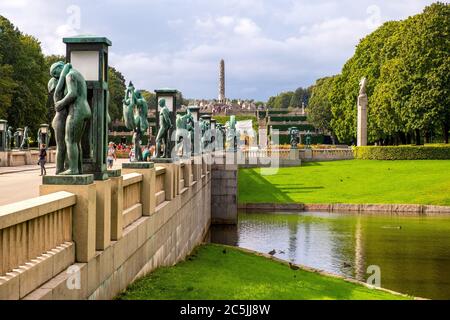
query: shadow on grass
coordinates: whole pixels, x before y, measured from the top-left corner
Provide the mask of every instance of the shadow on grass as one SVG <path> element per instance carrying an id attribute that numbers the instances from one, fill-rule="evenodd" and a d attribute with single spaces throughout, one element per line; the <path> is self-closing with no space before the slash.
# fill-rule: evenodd
<path id="1" fill-rule="evenodd" d="M 249 198 L 254 198 L 254 195 L 258 195 L 257 198 L 262 198 L 265 200 L 262 202 L 272 203 L 276 203 L 283 202 L 290 203 L 295 202 L 293 199 L 279 189 L 278 190 L 277 186 L 269 182 L 254 169 L 240 171 L 240 175 L 239 179 L 240 183 L 240 193 L 249 195 Z"/>

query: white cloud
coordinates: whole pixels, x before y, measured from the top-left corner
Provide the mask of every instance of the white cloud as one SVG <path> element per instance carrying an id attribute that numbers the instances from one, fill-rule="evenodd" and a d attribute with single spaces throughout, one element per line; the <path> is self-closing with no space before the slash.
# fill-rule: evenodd
<path id="1" fill-rule="evenodd" d="M 139 88 L 153 89 L 167 86 L 179 88 L 188 98 L 217 97 L 218 62 L 223 57 L 226 63 L 227 94 L 231 97 L 264 99 L 281 91 L 312 84 L 316 78 L 338 73 L 345 62 L 353 54 L 355 45 L 376 26 L 385 21 L 405 18 L 420 11 L 434 0 L 338 0 L 282 0 L 278 1 L 260 0 L 241 0 L 211 1 L 201 0 L 181 1 L 171 0 L 170 11 L 166 0 L 130 0 L 126 2 L 115 0 L 61 0 L 50 3 L 45 0 L 0 0 L 0 13 L 8 18 L 21 30 L 38 38 L 46 54 L 64 54 L 65 50 L 61 37 L 79 34 L 98 34 L 107 36 L 114 42 L 110 52 L 110 63 L 119 69 L 128 80 L 133 80 Z M 72 3 L 80 8 L 79 21 Z M 126 13 L 132 7 L 132 14 Z"/>
<path id="2" fill-rule="evenodd" d="M 235 22 L 235 18 L 231 16 L 223 16 L 216 18 L 216 21 L 221 25 L 225 27 L 227 27 L 231 25 Z"/>
<path id="3" fill-rule="evenodd" d="M 256 36 L 261 30 L 257 24 L 250 19 L 246 18 L 244 18 L 239 20 L 238 24 L 234 27 L 234 31 L 236 34 L 248 37 Z"/>

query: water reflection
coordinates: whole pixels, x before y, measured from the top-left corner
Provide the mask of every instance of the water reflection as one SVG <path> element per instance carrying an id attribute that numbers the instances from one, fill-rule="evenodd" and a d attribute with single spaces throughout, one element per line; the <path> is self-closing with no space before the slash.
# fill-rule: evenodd
<path id="1" fill-rule="evenodd" d="M 325 213 L 240 213 L 238 226 L 212 227 L 211 234 L 211 242 L 235 245 L 266 253 L 275 249 L 276 257 L 364 281 L 368 278 L 367 267 L 375 264 L 381 268 L 381 285 L 386 288 L 418 296 L 439 299 L 450 299 L 450 217 L 425 217 L 421 216 L 407 217 L 392 215 L 368 215 Z"/>

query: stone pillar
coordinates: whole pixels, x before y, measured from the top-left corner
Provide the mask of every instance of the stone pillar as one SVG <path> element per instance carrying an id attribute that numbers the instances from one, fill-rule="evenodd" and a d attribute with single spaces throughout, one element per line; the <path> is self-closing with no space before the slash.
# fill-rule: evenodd
<path id="1" fill-rule="evenodd" d="M 156 178 L 154 164 L 153 162 L 132 162 L 128 163 L 122 163 L 122 171 L 124 174 L 133 173 L 138 173 L 143 175 L 143 178 L 141 192 L 141 199 L 143 207 L 143 216 L 149 216 L 155 213 L 156 196 L 155 195 L 155 180 Z"/>
<path id="2" fill-rule="evenodd" d="M 181 160 L 184 165 L 184 174 L 183 178 L 185 182 L 185 183 L 184 187 L 189 187 L 191 186 L 193 181 L 192 178 L 193 174 L 192 173 L 192 161 L 189 157 L 189 159 L 185 159 Z"/>
<path id="3" fill-rule="evenodd" d="M 83 263 L 89 262 L 95 255 L 96 251 L 96 186 L 94 183 L 94 178 L 92 174 L 87 175 L 65 176 L 43 176 L 43 183 L 40 187 L 40 196 L 61 191 L 66 191 L 75 194 L 77 197 L 76 203 L 73 209 L 72 218 L 72 238 L 75 243 L 76 261 Z"/>
<path id="4" fill-rule="evenodd" d="M 300 158 L 299 154 L 299 150 L 296 148 L 291 148 L 290 151 L 289 156 L 289 160 L 299 160 Z"/>
<path id="5" fill-rule="evenodd" d="M 220 62 L 219 71 L 219 95 L 218 99 L 219 103 L 225 103 L 225 64 L 223 58 Z"/>
<path id="6" fill-rule="evenodd" d="M 236 163 L 230 164 L 219 164 L 215 163 L 212 167 L 211 196 L 211 220 L 212 224 L 237 224 L 238 208 L 238 166 Z"/>
<path id="7" fill-rule="evenodd" d="M 123 178 L 121 174 L 121 170 L 108 170 L 108 174 L 111 181 L 111 240 L 116 241 L 122 238 L 123 232 Z"/>
<path id="8" fill-rule="evenodd" d="M 110 179 L 106 180 L 98 180 L 94 182 L 96 187 L 96 250 L 104 250 L 110 246 L 111 240 L 111 192 L 112 194 L 111 185 L 111 180 Z"/>
<path id="9" fill-rule="evenodd" d="M 358 98 L 358 117 L 357 138 L 357 146 L 367 146 L 367 113 L 368 99 L 367 94 L 361 94 Z"/>
<path id="10" fill-rule="evenodd" d="M 179 193 L 179 173 L 180 175 L 179 165 L 180 165 L 178 161 L 174 161 L 170 159 L 154 159 L 155 163 L 159 166 L 165 168 L 165 176 L 164 187 L 165 189 L 166 201 L 170 201 L 174 199 Z"/>
<path id="11" fill-rule="evenodd" d="M 192 168 L 193 176 L 193 180 L 198 182 L 201 181 L 202 171 L 202 156 L 200 155 L 194 155 L 192 158 L 192 163 L 193 161 Z"/>

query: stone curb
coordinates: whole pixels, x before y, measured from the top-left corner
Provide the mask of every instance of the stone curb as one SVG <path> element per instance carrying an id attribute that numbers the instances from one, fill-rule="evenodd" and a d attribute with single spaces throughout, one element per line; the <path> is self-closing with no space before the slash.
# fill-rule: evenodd
<path id="1" fill-rule="evenodd" d="M 355 284 L 361 285 L 369 289 L 378 290 L 395 295 L 414 299 L 415 300 L 430 300 L 424 298 L 412 296 L 394 291 L 384 288 L 375 287 L 368 284 L 364 282 L 342 276 L 322 270 L 310 267 L 303 265 L 291 263 L 293 265 L 298 267 L 302 270 L 319 274 L 320 275 L 339 279 Z M 231 246 L 221 244 L 221 246 L 239 250 L 246 253 L 252 254 L 266 258 L 280 263 L 285 265 L 289 267 L 289 262 L 285 260 L 271 256 L 271 255 L 259 252 L 244 248 Z"/>
<path id="2" fill-rule="evenodd" d="M 18 169 L 16 170 L 0 171 L 0 175 L 10 174 L 24 172 L 35 171 L 40 170 L 40 167 L 35 167 L 37 168 Z M 54 165 L 52 166 L 46 166 L 46 169 L 53 169 L 57 167 Z"/>
<path id="3" fill-rule="evenodd" d="M 268 211 L 273 210 L 282 210 L 280 211 L 289 210 L 308 211 L 347 212 L 368 212 L 376 214 L 377 213 L 392 213 L 406 215 L 406 214 L 417 215 L 429 215 L 450 214 L 450 206 L 421 205 L 413 204 L 314 204 L 292 203 L 245 203 L 243 204 L 239 204 L 238 209 L 247 210 L 249 211 L 256 210 Z"/>

